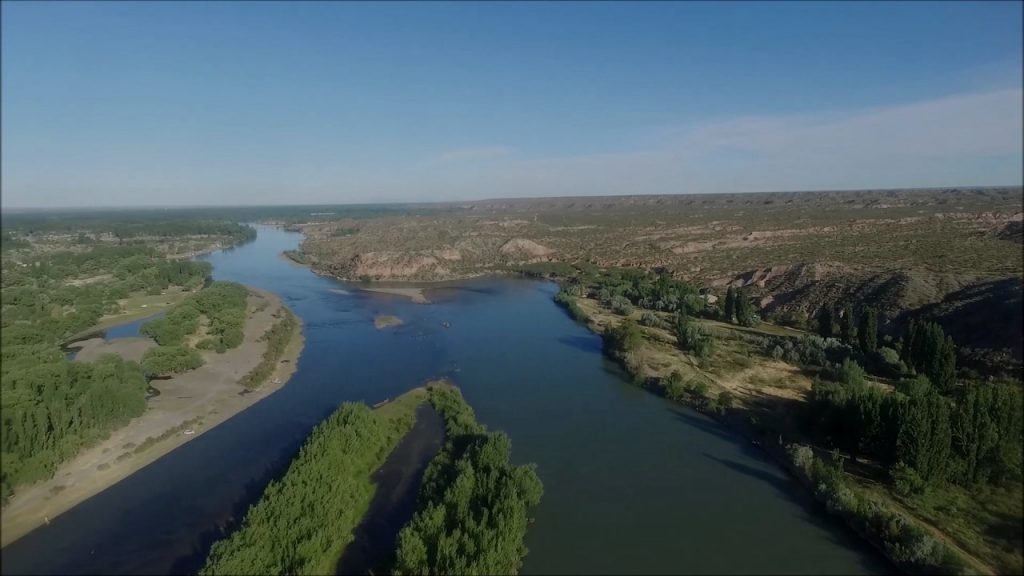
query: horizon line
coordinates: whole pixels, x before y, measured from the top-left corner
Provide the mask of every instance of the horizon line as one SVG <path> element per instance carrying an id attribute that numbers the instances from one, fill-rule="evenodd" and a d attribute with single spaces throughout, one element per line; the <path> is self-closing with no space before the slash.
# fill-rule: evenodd
<path id="1" fill-rule="evenodd" d="M 703 196 L 714 196 L 772 194 L 841 193 L 870 192 L 954 191 L 961 189 L 1024 189 L 1024 183 L 1014 184 L 980 185 L 976 184 L 962 185 L 878 188 L 849 188 L 716 192 L 644 193 L 588 195 L 500 197 L 458 200 L 424 200 L 416 201 L 384 200 L 376 202 L 300 203 L 260 204 L 220 204 L 148 205 L 70 206 L 4 206 L 0 202 L 0 213 L 15 211 L 19 212 L 76 211 L 97 212 L 107 210 L 170 210 L 238 208 L 315 207 L 333 206 L 356 207 L 389 205 L 393 206 L 416 205 L 452 205 L 507 201 L 556 200 L 587 198 L 605 198 Z"/>

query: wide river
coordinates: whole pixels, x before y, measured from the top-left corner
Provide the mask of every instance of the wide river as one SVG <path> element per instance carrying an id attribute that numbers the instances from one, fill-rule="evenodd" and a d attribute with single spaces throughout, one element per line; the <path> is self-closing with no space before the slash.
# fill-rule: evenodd
<path id="1" fill-rule="evenodd" d="M 239 520 L 270 479 L 284 469 L 310 430 L 343 401 L 379 402 L 438 376 L 449 376 L 461 389 L 483 424 L 510 434 L 516 462 L 536 462 L 546 491 L 528 535 L 524 573 L 882 573 L 890 568 L 847 531 L 813 510 L 795 484 L 738 436 L 709 419 L 632 386 L 600 353 L 600 338 L 574 322 L 551 301 L 557 286 L 543 282 L 503 279 L 475 280 L 427 293 L 434 304 L 416 304 L 397 296 L 367 294 L 288 262 L 279 254 L 298 245 L 301 235 L 261 226 L 256 241 L 208 256 L 216 279 L 232 280 L 279 293 L 304 321 L 306 346 L 293 379 L 279 391 L 2 550 L 4 573 L 176 573 L 196 571 L 221 527 Z M 403 326 L 377 331 L 372 324 L 377 313 L 402 317 Z"/>

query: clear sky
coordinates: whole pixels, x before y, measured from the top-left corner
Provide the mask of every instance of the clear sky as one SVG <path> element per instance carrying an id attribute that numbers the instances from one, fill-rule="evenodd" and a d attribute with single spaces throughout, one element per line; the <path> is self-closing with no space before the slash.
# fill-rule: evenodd
<path id="1" fill-rule="evenodd" d="M 862 3 L 482 3 L 4 2 L 2 8 L 2 199 L 3 207 L 327 203 L 452 200 L 521 196 L 672 193 L 1022 184 L 1022 4 L 1018 2 Z"/>

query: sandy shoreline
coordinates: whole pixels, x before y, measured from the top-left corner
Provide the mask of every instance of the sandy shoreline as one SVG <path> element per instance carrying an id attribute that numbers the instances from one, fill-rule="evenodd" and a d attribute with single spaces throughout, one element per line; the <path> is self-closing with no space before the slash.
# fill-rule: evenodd
<path id="1" fill-rule="evenodd" d="M 367 286 L 357 288 L 362 291 L 396 295 L 406 297 L 416 303 L 425 304 L 429 304 L 430 300 L 425 297 L 424 288 L 416 287 L 383 287 Z"/>
<path id="2" fill-rule="evenodd" d="M 237 348 L 219 355 L 214 352 L 203 352 L 207 363 L 201 368 L 166 381 L 154 381 L 154 385 L 162 394 L 148 401 L 146 412 L 112 433 L 108 439 L 83 451 L 59 467 L 51 479 L 18 489 L 0 513 L 0 546 L 5 546 L 55 517 L 128 476 L 188 441 L 197 437 L 281 388 L 291 378 L 304 345 L 301 322 L 272 374 L 260 388 L 246 394 L 237 381 L 261 360 L 267 344 L 258 339 L 277 320 L 271 315 L 284 305 L 275 294 L 250 287 L 252 304 L 269 303 L 262 311 L 250 307 L 251 315 L 246 324 L 244 343 Z"/>

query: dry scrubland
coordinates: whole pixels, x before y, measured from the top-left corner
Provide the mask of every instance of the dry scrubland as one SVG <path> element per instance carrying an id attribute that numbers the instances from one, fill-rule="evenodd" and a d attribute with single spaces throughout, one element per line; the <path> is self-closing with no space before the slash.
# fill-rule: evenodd
<path id="1" fill-rule="evenodd" d="M 675 276 L 722 293 L 727 285 L 748 287 L 759 296 L 762 316 L 800 325 L 827 302 L 869 303 L 880 309 L 883 330 L 909 313 L 938 318 L 969 355 L 977 352 L 990 363 L 1021 359 L 1022 188 L 956 189 L 571 198 L 500 200 L 445 205 L 409 215 L 391 215 L 292 225 L 306 234 L 298 257 L 318 272 L 350 280 L 395 281 L 434 281 L 521 270 L 558 273 L 560 263 L 667 270 Z"/>

